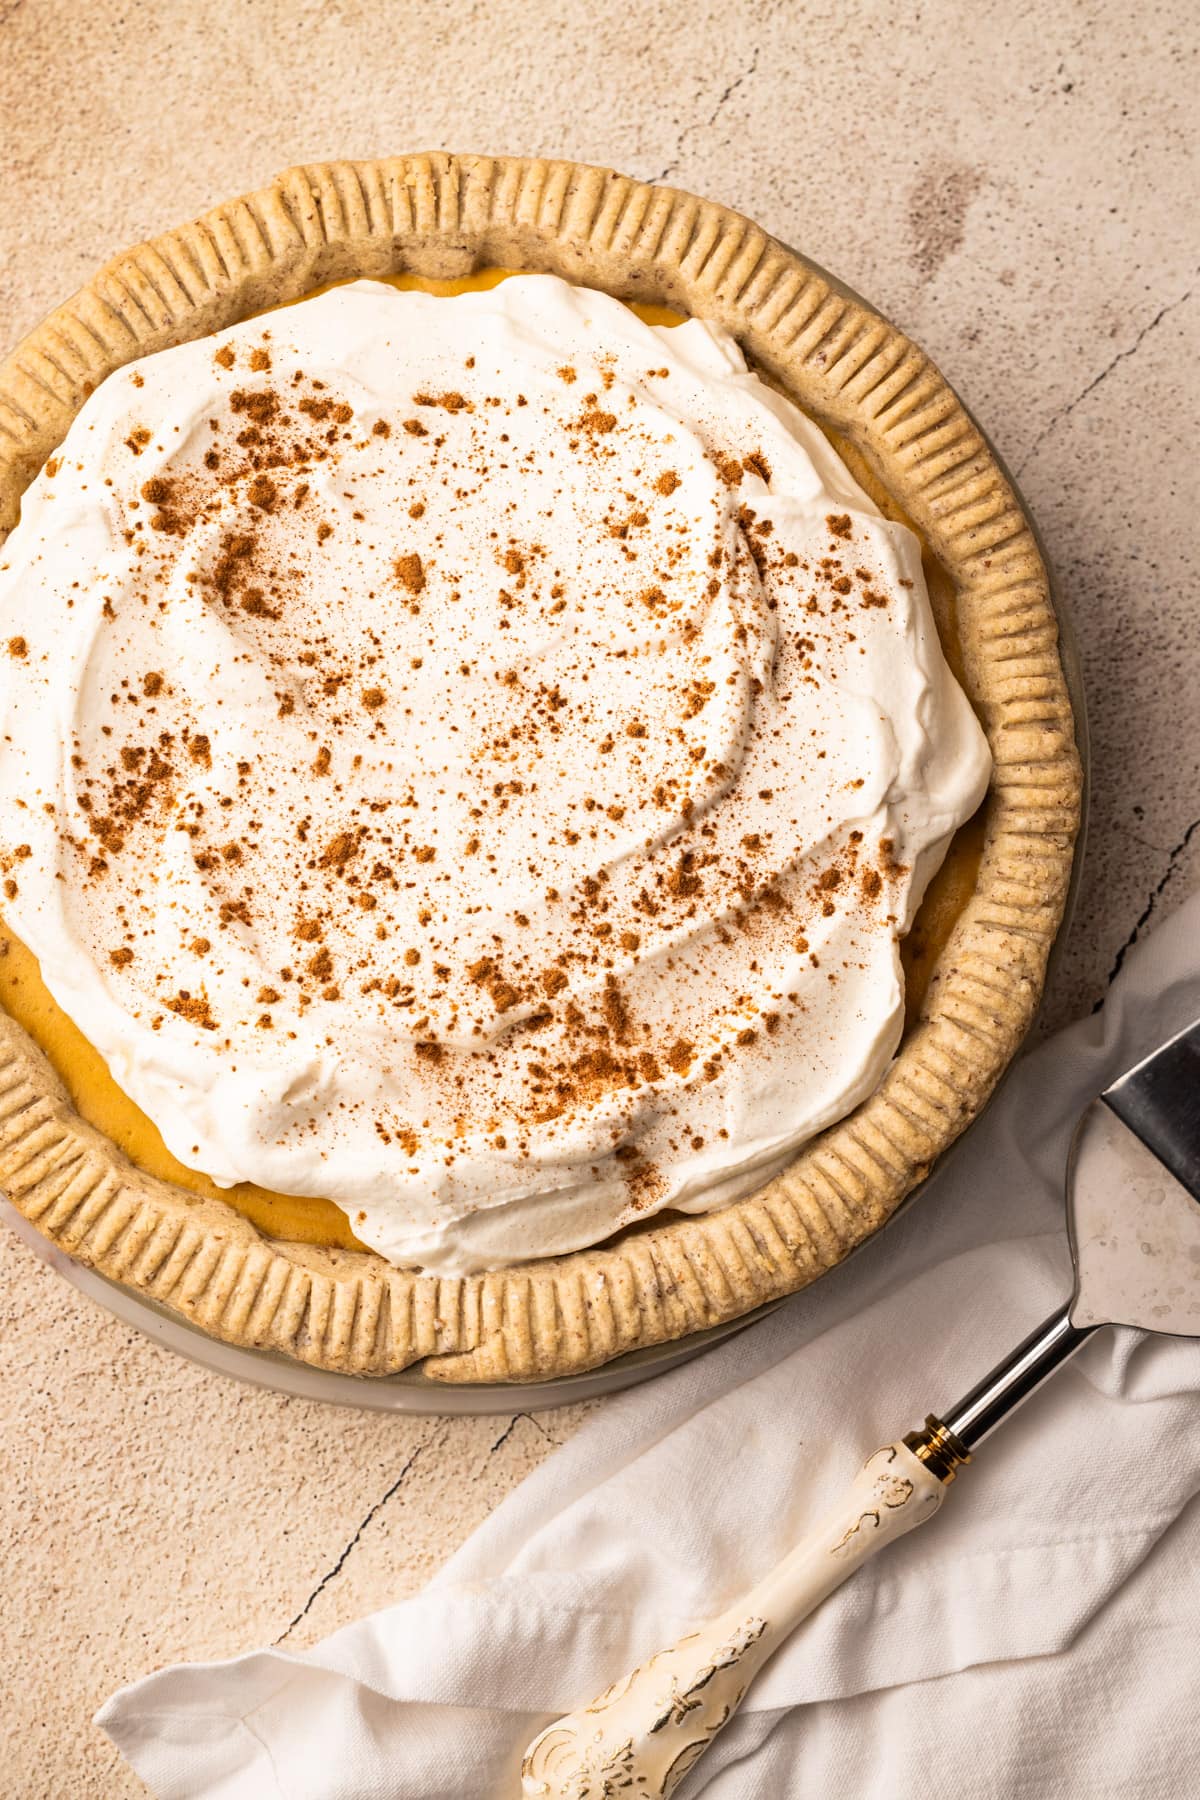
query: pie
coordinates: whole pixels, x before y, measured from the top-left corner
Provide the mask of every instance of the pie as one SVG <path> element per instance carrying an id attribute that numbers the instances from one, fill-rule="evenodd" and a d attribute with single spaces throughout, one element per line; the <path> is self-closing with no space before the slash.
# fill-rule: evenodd
<path id="1" fill-rule="evenodd" d="M 59 1247 L 225 1339 L 365 1376 L 415 1364 L 447 1382 L 562 1375 L 725 1321 L 814 1280 L 880 1226 L 983 1104 L 1032 1019 L 1070 879 L 1082 784 L 1044 565 L 1012 489 L 952 391 L 903 336 L 747 221 L 706 201 L 569 163 L 416 156 L 302 169 L 114 261 L 0 365 L 0 530 L 20 526 L 1 551 L 0 836 L 4 1090 L 0 1175 L 14 1203 Z"/>

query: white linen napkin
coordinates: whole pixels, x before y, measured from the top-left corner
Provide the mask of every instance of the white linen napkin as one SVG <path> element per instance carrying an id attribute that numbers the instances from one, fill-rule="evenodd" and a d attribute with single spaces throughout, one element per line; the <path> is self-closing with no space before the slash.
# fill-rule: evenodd
<path id="1" fill-rule="evenodd" d="M 115 1695 L 96 1718 L 160 1800 L 491 1800 L 519 1794 L 519 1753 L 538 1727 L 726 1604 L 777 1560 L 872 1450 L 953 1401 L 1069 1292 L 1062 1192 L 1067 1145 L 1078 1109 L 1125 1067 L 1200 1012 L 1200 894 L 1130 956 L 1102 1011 L 1034 1049 L 913 1207 L 855 1257 L 761 1323 L 682 1368 L 612 1400 L 510 1496 L 419 1595 L 347 1627 L 305 1654 L 272 1650 L 161 1671 Z M 818 1610 L 766 1668 L 738 1715 L 684 1783 L 680 1800 L 782 1800 L 795 1794 L 897 1800 L 948 1788 L 966 1796 L 1182 1796 L 1197 1791 L 1200 1583 L 1200 1343 L 1104 1331 L 978 1455 L 936 1520 L 872 1562 Z"/>

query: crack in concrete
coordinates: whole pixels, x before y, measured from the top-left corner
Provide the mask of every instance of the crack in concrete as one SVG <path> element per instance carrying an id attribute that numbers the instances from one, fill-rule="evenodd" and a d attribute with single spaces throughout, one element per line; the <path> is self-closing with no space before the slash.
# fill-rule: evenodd
<path id="1" fill-rule="evenodd" d="M 511 1418 L 508 1425 L 502 1434 L 490 1447 L 489 1455 L 493 1455 L 506 1443 L 521 1420 L 527 1420 L 549 1442 L 554 1442 L 550 1435 L 539 1422 L 529 1412 L 520 1412 Z"/>
<path id="2" fill-rule="evenodd" d="M 678 136 L 672 158 L 658 174 L 649 177 L 650 181 L 656 183 L 663 180 L 678 169 L 682 156 L 684 144 L 695 132 L 710 129 L 729 100 L 755 73 L 759 64 L 760 49 L 755 47 L 749 64 L 725 87 L 707 119 L 694 121 L 682 128 Z"/>
<path id="3" fill-rule="evenodd" d="M 1187 291 L 1175 299 L 1164 304 L 1149 322 L 1139 330 L 1132 344 L 1116 353 L 1105 367 L 1069 402 L 1053 414 L 1015 470 L 1018 481 L 1034 457 L 1047 440 L 1057 429 L 1108 377 L 1120 364 L 1134 356 L 1146 339 L 1164 320 L 1191 299 L 1196 290 L 1190 286 Z"/>
<path id="4" fill-rule="evenodd" d="M 274 1647 L 281 1645 L 308 1613 L 324 1589 L 339 1574 L 369 1526 L 400 1488 L 431 1440 L 427 1439 L 414 1450 L 394 1482 L 367 1513 L 334 1563 L 321 1578 L 306 1600 L 304 1605 L 274 1642 Z"/>
<path id="5" fill-rule="evenodd" d="M 1128 937 L 1119 949 L 1106 980 L 1106 990 L 1110 987 L 1122 968 L 1129 952 L 1137 942 L 1154 914 L 1158 902 L 1177 872 L 1180 861 L 1189 847 L 1193 837 L 1200 828 L 1200 816 L 1187 826 L 1179 840 L 1169 851 L 1166 869 L 1161 878 L 1150 892 L 1147 902 Z M 1094 1004 L 1093 1013 L 1099 1011 L 1105 1003 L 1103 994 Z"/>
<path id="6" fill-rule="evenodd" d="M 1142 849 L 1155 855 L 1164 855 L 1169 854 L 1169 847 L 1159 842 L 1153 841 L 1141 835 L 1136 831 L 1126 825 L 1121 825 L 1119 828 L 1127 839 L 1137 845 Z"/>

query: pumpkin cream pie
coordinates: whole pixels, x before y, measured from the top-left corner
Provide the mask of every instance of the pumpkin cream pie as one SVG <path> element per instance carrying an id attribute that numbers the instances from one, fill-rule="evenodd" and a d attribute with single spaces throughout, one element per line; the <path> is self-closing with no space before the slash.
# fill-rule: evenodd
<path id="1" fill-rule="evenodd" d="M 15 1204 L 62 1248 L 225 1338 L 365 1375 L 423 1363 L 447 1381 L 563 1374 L 733 1317 L 816 1277 L 880 1225 L 982 1104 L 1030 1022 L 1068 883 L 1081 785 L 1045 572 L 1020 505 L 958 401 L 907 340 L 743 219 L 692 197 L 572 165 L 432 157 L 307 169 L 116 260 L 0 366 L 0 645 L 0 877 L 3 881 L 0 1173 Z"/>

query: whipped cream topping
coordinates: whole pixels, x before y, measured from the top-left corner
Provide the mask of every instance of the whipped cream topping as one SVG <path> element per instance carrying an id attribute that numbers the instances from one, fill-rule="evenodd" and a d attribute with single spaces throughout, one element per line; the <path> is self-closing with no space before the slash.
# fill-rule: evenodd
<path id="1" fill-rule="evenodd" d="M 0 555 L 0 850 L 7 920 L 39 958 L 45 983 L 182 1160 L 215 1178 L 337 1200 L 364 1241 L 395 1262 L 460 1273 L 572 1250 L 663 1208 L 704 1211 L 752 1190 L 874 1089 L 898 1045 L 903 1009 L 898 943 L 954 830 L 980 803 L 991 766 L 983 735 L 940 650 L 913 535 L 881 517 L 812 422 L 752 374 L 732 338 L 699 322 L 652 329 L 612 297 L 532 275 L 450 299 L 360 281 L 131 365 L 99 387 L 26 497 L 21 521 Z"/>

